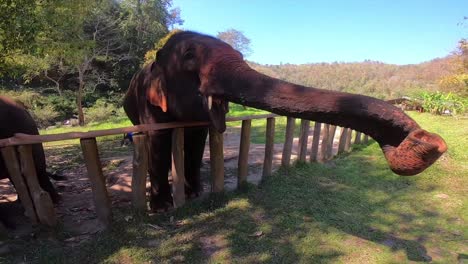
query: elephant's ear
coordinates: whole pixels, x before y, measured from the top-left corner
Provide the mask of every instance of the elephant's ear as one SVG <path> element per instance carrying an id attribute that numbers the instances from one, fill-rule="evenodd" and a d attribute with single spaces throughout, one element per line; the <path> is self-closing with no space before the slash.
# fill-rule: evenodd
<path id="1" fill-rule="evenodd" d="M 155 106 L 159 106 L 162 110 L 163 112 L 167 112 L 167 99 L 166 95 L 164 91 L 165 87 L 165 81 L 163 76 L 160 72 L 156 74 L 156 78 L 152 79 L 150 83 L 150 86 L 147 91 L 147 98 L 151 104 Z"/>

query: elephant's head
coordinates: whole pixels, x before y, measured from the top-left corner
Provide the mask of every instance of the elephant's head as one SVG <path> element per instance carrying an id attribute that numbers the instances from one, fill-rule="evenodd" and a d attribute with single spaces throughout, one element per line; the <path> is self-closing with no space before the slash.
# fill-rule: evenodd
<path id="1" fill-rule="evenodd" d="M 443 139 L 439 136 L 421 129 L 417 123 L 398 108 L 381 100 L 365 96 L 319 89 L 297 85 L 266 76 L 253 70 L 243 59 L 241 54 L 223 41 L 212 37 L 192 32 L 179 32 L 172 36 L 157 54 L 157 64 L 162 70 L 166 87 L 173 91 L 192 103 L 194 109 L 201 104 L 208 113 L 213 125 L 221 132 L 225 129 L 225 117 L 228 101 L 270 111 L 274 113 L 351 128 L 369 135 L 379 143 L 392 170 L 399 175 L 413 175 L 419 173 L 429 166 L 448 149 Z M 166 107 L 171 108 L 170 96 Z"/>

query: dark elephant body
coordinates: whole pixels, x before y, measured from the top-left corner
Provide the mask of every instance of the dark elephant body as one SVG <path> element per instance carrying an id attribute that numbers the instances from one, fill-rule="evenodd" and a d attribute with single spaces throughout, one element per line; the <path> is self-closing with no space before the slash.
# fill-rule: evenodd
<path id="1" fill-rule="evenodd" d="M 269 111 L 278 114 L 350 128 L 369 135 L 379 143 L 392 171 L 400 175 L 414 175 L 420 173 L 436 161 L 448 148 L 440 136 L 421 129 L 417 123 L 402 111 L 390 104 L 378 99 L 362 95 L 327 90 L 293 84 L 261 74 L 253 69 L 244 61 L 242 54 L 223 41 L 206 35 L 187 31 L 183 31 L 172 35 L 165 44 L 157 53 L 156 61 L 135 75 L 125 100 L 125 110 L 134 124 L 174 121 L 193 121 L 208 120 L 220 132 L 224 132 L 228 101 Z M 150 132 L 154 135 L 151 140 L 151 151 L 154 173 L 165 173 L 170 163 L 170 132 Z M 196 155 L 186 151 L 186 156 L 193 164 L 198 165 L 206 136 L 200 132 L 200 137 L 190 142 L 187 149 L 194 148 Z M 164 170 L 159 164 L 165 164 Z"/>
<path id="2" fill-rule="evenodd" d="M 197 105 L 192 103 L 186 104 L 183 99 L 175 99 L 180 95 L 170 92 L 166 93 L 170 106 L 165 113 L 162 108 L 152 105 L 146 96 L 151 86 L 152 76 L 154 71 L 160 71 L 151 64 L 146 66 L 134 75 L 131 82 L 123 104 L 126 113 L 134 125 L 143 124 L 164 123 L 168 122 L 192 120 L 209 120 L 207 113 L 199 113 L 203 110 L 201 102 Z M 172 129 L 164 129 L 166 130 L 152 131 L 148 132 L 148 149 L 150 154 L 149 171 L 151 186 L 151 206 L 154 210 L 167 208 L 172 202 L 171 190 L 168 179 L 168 173 L 171 167 Z M 188 128 L 184 129 L 185 172 L 186 178 L 186 196 L 197 196 L 201 192 L 200 179 L 200 170 L 203 153 L 208 130 L 205 126 L 198 128 Z M 188 116 L 180 116 L 181 111 L 189 112 Z M 182 107 L 176 110 L 176 106 Z"/>
<path id="3" fill-rule="evenodd" d="M 34 135 L 38 135 L 39 133 L 36 124 L 31 116 L 23 106 L 4 96 L 0 96 L 0 139 L 12 137 L 16 133 L 22 133 Z M 43 189 L 49 193 L 53 201 L 56 202 L 59 200 L 59 196 L 50 181 L 49 176 L 51 176 L 46 170 L 46 163 L 45 156 L 42 144 L 34 144 L 32 148 L 35 165 L 39 184 Z M 9 174 L 2 156 L 0 154 L 0 179 L 10 178 Z"/>

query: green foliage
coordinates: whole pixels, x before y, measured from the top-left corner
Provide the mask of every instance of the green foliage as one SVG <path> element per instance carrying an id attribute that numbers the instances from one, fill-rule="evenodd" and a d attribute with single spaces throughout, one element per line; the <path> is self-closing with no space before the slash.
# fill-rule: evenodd
<path id="1" fill-rule="evenodd" d="M 108 0 L 59 1 L 21 0 L 0 2 L 1 11 L 0 18 L 0 72 L 4 73 L 7 80 L 15 79 L 16 83 L 32 85 L 31 87 L 55 84 L 54 90 L 60 95 L 66 90 L 74 91 L 76 112 L 81 124 L 84 119 L 82 112 L 82 105 L 86 106 L 86 94 L 95 93 L 100 97 L 125 90 L 133 74 L 143 62 L 145 52 L 153 47 L 156 42 L 168 32 L 168 28 L 183 22 L 180 18 L 180 10 L 172 8 L 172 0 L 151 0 L 147 1 L 135 0 L 112 1 Z"/>
<path id="2" fill-rule="evenodd" d="M 0 94 L 7 96 L 22 104 L 31 114 L 39 127 L 44 127 L 55 124 L 55 123 L 71 117 L 76 114 L 76 106 L 73 93 L 66 91 L 63 96 L 51 95 L 46 96 L 36 91 L 27 89 L 25 90 L 14 91 L 4 90 L 0 90 Z"/>
<path id="3" fill-rule="evenodd" d="M 117 115 L 118 111 L 117 107 L 113 104 L 104 99 L 98 99 L 91 107 L 83 109 L 87 118 L 87 122 L 89 123 L 94 122 L 102 122 L 107 120 Z"/>
<path id="4" fill-rule="evenodd" d="M 58 113 L 57 120 L 60 121 L 64 121 L 62 120 L 68 119 L 76 115 L 76 103 L 74 99 L 75 96 L 73 92 L 67 90 L 63 92 L 62 96 L 61 96 L 54 94 L 46 96 L 43 96 L 44 103 L 47 104 L 53 105 L 56 112 L 57 110 Z"/>
<path id="5" fill-rule="evenodd" d="M 442 77 L 452 74 L 456 71 L 456 66 L 454 66 L 452 57 L 448 57 L 441 59 L 437 59 L 427 62 L 415 65 L 395 65 L 372 61 L 368 61 L 357 63 L 321 63 L 297 65 L 288 64 L 276 65 L 262 65 L 250 63 L 253 68 L 267 75 L 290 82 L 311 87 L 362 94 L 375 97 L 382 99 L 392 99 L 401 97 L 420 90 L 435 91 L 439 89 L 438 82 Z"/>
<path id="6" fill-rule="evenodd" d="M 146 52 L 144 64 L 147 64 L 155 60 L 156 60 L 156 55 L 158 50 L 159 51 L 173 35 L 182 31 L 179 29 L 174 29 L 167 34 L 156 43 L 155 42 L 154 48 Z"/>
<path id="7" fill-rule="evenodd" d="M 11 69 L 15 68 L 8 59 L 17 54 L 34 48 L 34 40 L 40 25 L 37 17 L 35 13 L 37 6 L 37 0 L 19 0 L 13 1 L 9 0 L 5 0 L 0 2 L 0 77 L 4 74 L 4 70 L 8 68 Z"/>
<path id="8" fill-rule="evenodd" d="M 389 170 L 378 144 L 374 143 L 324 164 L 299 164 L 290 168 L 277 171 L 272 177 L 264 179 L 259 187 L 249 185 L 244 191 L 228 191 L 222 194 L 204 196 L 186 203 L 183 207 L 158 214 L 134 214 L 130 207 L 120 206 L 114 207 L 112 228 L 98 234 L 91 234 L 89 239 L 83 239 L 75 234 L 59 230 L 56 240 L 44 239 L 11 239 L 8 243 L 18 249 L 8 254 L 0 256 L 0 262 L 11 263 L 25 262 L 30 263 L 145 263 L 149 262 L 164 263 L 184 262 L 189 263 L 407 263 L 419 262 L 456 263 L 463 258 L 466 251 L 468 205 L 466 169 L 468 159 L 466 130 L 468 120 L 412 112 L 412 117 L 430 131 L 440 133 L 449 146 L 448 152 L 431 167 L 419 175 L 412 177 L 399 177 Z M 48 155 L 55 159 L 65 155 L 70 159 L 77 159 L 80 148 L 62 148 L 46 149 Z M 100 152 L 104 158 L 116 156 L 115 152 L 103 151 L 100 143 Z M 104 149 L 116 150 L 115 144 Z M 201 177 L 209 177 L 208 171 Z M 78 243 L 69 245 L 79 239 Z"/>
<path id="9" fill-rule="evenodd" d="M 50 104 L 46 104 L 44 105 L 35 107 L 32 111 L 32 115 L 38 127 L 46 127 L 55 123 L 55 122 L 60 115 L 61 114 L 57 111 L 56 111 L 54 106 Z"/>
<path id="10" fill-rule="evenodd" d="M 244 35 L 243 32 L 239 31 L 235 29 L 228 29 L 228 30 L 221 32 L 217 33 L 217 37 L 230 45 L 235 49 L 240 52 L 246 57 L 250 56 L 252 53 L 251 47 L 250 46 L 251 40 Z"/>
<path id="11" fill-rule="evenodd" d="M 433 114 L 437 114 L 440 115 L 446 113 L 455 114 L 462 114 L 466 112 L 468 105 L 468 98 L 459 96 L 455 94 L 451 93 L 446 93 L 446 94 L 436 91 L 438 92 L 424 92 L 420 94 L 420 99 L 422 102 L 422 106 L 424 110 L 429 112 Z"/>

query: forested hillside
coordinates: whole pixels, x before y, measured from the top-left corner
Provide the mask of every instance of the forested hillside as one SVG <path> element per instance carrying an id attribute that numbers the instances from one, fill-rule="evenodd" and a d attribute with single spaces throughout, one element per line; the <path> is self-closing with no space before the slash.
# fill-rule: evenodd
<path id="1" fill-rule="evenodd" d="M 454 62 L 455 57 L 451 56 L 446 56 L 448 57 L 435 59 L 431 61 L 413 65 L 396 65 L 373 61 L 368 61 L 353 63 L 321 63 L 297 65 L 290 64 L 276 65 L 262 65 L 254 63 L 250 63 L 253 68 L 265 74 L 291 82 L 312 87 L 334 90 L 363 94 L 386 99 L 412 95 L 422 91 L 433 91 L 442 89 L 439 83 L 442 78 L 453 74 L 459 69 Z"/>
<path id="2" fill-rule="evenodd" d="M 122 98 L 134 73 L 147 61 L 154 58 L 157 50 L 162 47 L 176 27 L 183 24 L 178 7 L 172 7 L 172 0 L 146 0 L 96 1 L 92 0 L 70 1 L 52 0 L 48 1 L 32 0 L 21 0 L 21 4 L 17 1 L 0 2 L 0 79 L 0 93 L 21 101 L 32 113 L 37 123 L 42 127 L 57 124 L 65 120 L 77 118 L 79 124 L 105 121 L 113 116 L 124 116 L 121 107 Z M 249 62 L 253 68 L 268 75 L 291 82 L 319 88 L 358 93 L 385 99 L 407 96 L 416 97 L 428 103 L 424 110 L 439 114 L 448 111 L 455 114 L 464 113 L 468 102 L 468 45 L 466 39 L 462 39 L 449 56 L 414 65 L 395 65 L 372 61 L 348 63 L 340 62 L 332 63 L 265 65 Z M 218 36 L 247 55 L 250 51 L 244 47 L 251 41 L 246 38 L 231 38 L 242 33 L 231 29 Z M 232 39 L 240 40 L 241 45 L 232 44 Z"/>

